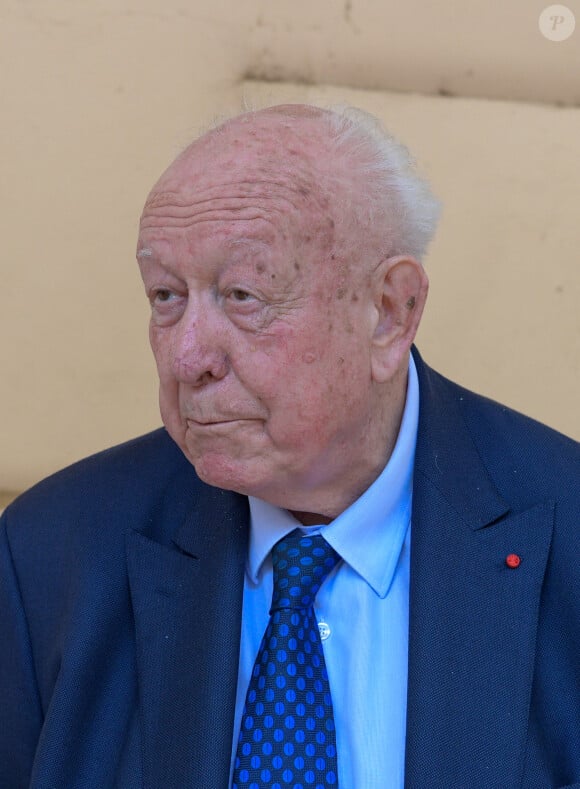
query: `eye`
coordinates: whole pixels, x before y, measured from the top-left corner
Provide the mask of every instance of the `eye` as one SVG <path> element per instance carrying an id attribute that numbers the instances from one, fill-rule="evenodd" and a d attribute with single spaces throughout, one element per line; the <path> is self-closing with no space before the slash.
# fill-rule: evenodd
<path id="1" fill-rule="evenodd" d="M 245 290 L 236 288 L 230 291 L 230 297 L 233 301 L 238 302 L 245 302 L 253 298 L 253 296 Z"/>
<path id="2" fill-rule="evenodd" d="M 231 321 L 241 328 L 252 329 L 267 307 L 267 303 L 261 293 L 255 289 L 250 282 L 248 289 L 245 282 L 224 285 L 220 297 L 220 302 L 225 313 Z"/>
<path id="3" fill-rule="evenodd" d="M 159 288 L 152 291 L 150 295 L 150 300 L 152 304 L 159 303 L 166 303 L 170 301 L 174 295 L 172 291 L 168 289 L 163 288 Z"/>
<path id="4" fill-rule="evenodd" d="M 167 287 L 157 286 L 159 287 L 152 286 L 148 291 L 148 298 L 150 303 L 152 324 L 159 326 L 169 326 L 176 322 L 180 317 L 187 303 L 187 294 Z"/>

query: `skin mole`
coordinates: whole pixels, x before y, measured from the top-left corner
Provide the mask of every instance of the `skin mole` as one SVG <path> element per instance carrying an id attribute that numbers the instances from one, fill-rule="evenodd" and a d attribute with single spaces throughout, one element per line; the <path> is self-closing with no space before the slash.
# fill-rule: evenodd
<path id="1" fill-rule="evenodd" d="M 406 307 L 410 310 L 414 308 L 416 301 L 415 297 L 411 296 L 407 301 L 406 303 Z"/>
<path id="2" fill-rule="evenodd" d="M 341 287 L 337 289 L 336 294 L 337 299 L 341 300 L 345 296 L 347 291 L 345 287 Z"/>
<path id="3" fill-rule="evenodd" d="M 300 270 L 300 266 L 298 262 L 296 261 L 294 261 L 294 267 L 296 271 L 298 271 Z"/>
<path id="4" fill-rule="evenodd" d="M 264 264 L 262 263 L 258 263 L 256 266 L 256 272 L 260 274 L 264 272 L 265 268 Z"/>
<path id="5" fill-rule="evenodd" d="M 356 292 L 353 292 L 351 299 L 351 302 L 356 302 L 360 299 L 359 298 Z"/>

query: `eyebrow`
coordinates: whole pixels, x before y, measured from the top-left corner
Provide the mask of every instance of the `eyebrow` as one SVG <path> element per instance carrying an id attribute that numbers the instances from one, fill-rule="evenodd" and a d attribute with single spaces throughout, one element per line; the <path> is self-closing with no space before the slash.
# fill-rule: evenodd
<path id="1" fill-rule="evenodd" d="M 153 256 L 153 251 L 149 248 L 145 247 L 140 249 L 137 253 L 137 258 L 149 258 Z"/>

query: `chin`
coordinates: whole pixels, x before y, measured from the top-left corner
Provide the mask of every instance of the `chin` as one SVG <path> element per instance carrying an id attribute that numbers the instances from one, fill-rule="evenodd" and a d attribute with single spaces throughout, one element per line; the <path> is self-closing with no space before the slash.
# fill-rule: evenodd
<path id="1" fill-rule="evenodd" d="M 236 461 L 231 458 L 215 453 L 205 453 L 200 456 L 194 457 L 186 451 L 186 455 L 194 467 L 199 478 L 208 485 L 237 492 L 244 495 L 257 495 L 256 490 L 260 487 L 256 472 L 252 470 L 252 464 Z"/>

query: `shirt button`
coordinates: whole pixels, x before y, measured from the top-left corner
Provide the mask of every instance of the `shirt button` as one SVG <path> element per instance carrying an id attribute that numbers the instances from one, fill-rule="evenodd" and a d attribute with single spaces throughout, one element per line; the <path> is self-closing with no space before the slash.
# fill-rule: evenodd
<path id="1" fill-rule="evenodd" d="M 331 630 L 329 625 L 323 621 L 318 622 L 318 627 L 321 640 L 324 641 L 329 638 L 331 634 Z"/>

